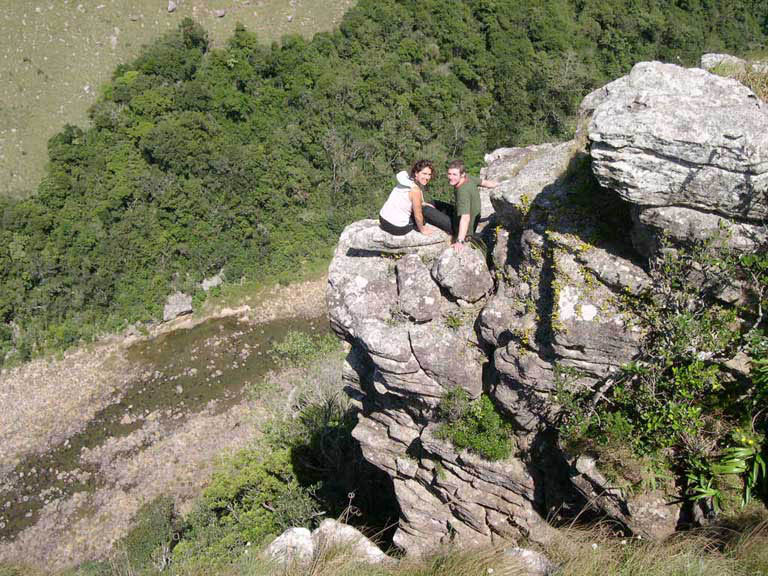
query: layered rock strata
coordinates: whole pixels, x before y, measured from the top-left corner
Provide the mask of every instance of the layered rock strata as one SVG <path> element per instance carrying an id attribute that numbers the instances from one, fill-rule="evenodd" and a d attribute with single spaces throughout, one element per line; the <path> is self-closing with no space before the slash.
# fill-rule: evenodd
<path id="1" fill-rule="evenodd" d="M 764 222 L 768 213 L 768 119 L 764 105 L 745 87 L 700 70 L 655 63 L 640 63 L 626 76 L 587 96 L 582 107 L 584 122 L 574 142 L 497 150 L 486 157 L 486 176 L 504 182 L 488 195 L 493 208 L 487 219 L 488 260 L 470 248 L 457 253 L 442 235 L 426 237 L 414 232 L 398 239 L 385 238 L 374 221 L 357 222 L 344 230 L 329 271 L 328 308 L 334 330 L 352 344 L 344 377 L 361 410 L 354 434 L 368 460 L 391 475 L 402 514 L 395 542 L 415 554 L 450 538 L 469 543 L 488 542 L 499 536 L 545 541 L 551 530 L 545 519 L 566 508 L 588 504 L 636 533 L 660 536 L 675 529 L 679 510 L 654 493 L 631 497 L 612 487 L 590 459 L 560 452 L 555 429 L 561 391 L 597 390 L 640 352 L 644 331 L 625 301 L 652 286 L 646 267 L 666 237 L 682 245 L 721 231 L 735 250 L 752 249 L 766 240 Z M 504 461 L 490 462 L 467 451 L 458 451 L 438 433 L 437 408 L 444 393 L 458 386 L 475 399 L 484 391 L 515 426 L 516 452 Z"/>

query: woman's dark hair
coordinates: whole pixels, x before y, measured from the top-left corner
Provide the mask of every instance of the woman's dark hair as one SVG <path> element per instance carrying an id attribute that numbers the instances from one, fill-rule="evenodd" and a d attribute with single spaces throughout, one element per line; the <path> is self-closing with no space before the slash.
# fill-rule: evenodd
<path id="1" fill-rule="evenodd" d="M 434 175 L 434 167 L 432 162 L 428 160 L 417 160 L 413 165 L 410 170 L 409 175 L 412 180 L 418 172 L 427 167 L 429 167 Z"/>

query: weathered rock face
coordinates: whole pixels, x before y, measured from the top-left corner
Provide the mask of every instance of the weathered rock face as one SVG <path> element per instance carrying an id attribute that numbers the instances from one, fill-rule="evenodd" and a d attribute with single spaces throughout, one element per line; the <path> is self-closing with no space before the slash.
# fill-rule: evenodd
<path id="1" fill-rule="evenodd" d="M 665 236 L 678 245 L 706 237 L 711 231 L 728 229 L 727 241 L 736 249 L 751 249 L 766 238 L 762 222 L 768 214 L 768 117 L 763 107 L 746 88 L 705 72 L 643 62 L 627 76 L 587 96 L 582 106 L 584 124 L 573 142 L 499 150 L 487 156 L 486 177 L 504 182 L 489 194 L 496 226 L 486 263 L 479 252 L 455 253 L 445 239 L 414 234 L 394 239 L 383 234 L 372 220 L 351 224 L 343 233 L 329 272 L 328 307 L 333 328 L 353 345 L 343 377 L 362 408 L 354 434 L 368 460 L 391 475 L 402 514 L 395 542 L 416 553 L 450 538 L 470 543 L 489 541 L 499 536 L 546 540 L 551 531 L 544 519 L 557 508 L 590 504 L 638 534 L 662 536 L 674 529 L 679 510 L 654 495 L 629 496 L 611 488 L 593 464 L 560 452 L 552 425 L 561 411 L 557 392 L 596 389 L 639 353 L 644 336 L 639 322 L 622 303 L 627 294 L 637 294 L 652 284 L 645 267 Z M 437 434 L 437 406 L 447 389 L 463 387 L 473 399 L 486 392 L 515 425 L 518 453 L 501 462 L 489 462 L 464 450 L 460 452 Z"/>
<path id="2" fill-rule="evenodd" d="M 473 303 L 486 296 L 493 287 L 493 281 L 491 277 L 482 252 L 467 246 L 456 249 L 446 250 L 441 254 L 433 268 L 434 279 L 451 294 L 454 298 Z"/>
<path id="3" fill-rule="evenodd" d="M 614 82 L 587 97 L 585 105 L 595 110 L 588 128 L 594 172 L 601 184 L 635 205 L 634 220 L 639 229 L 635 236 L 636 246 L 646 257 L 655 249 L 659 232 L 668 230 L 679 240 L 704 239 L 718 223 L 717 218 L 726 218 L 736 226 L 736 243 L 748 242 L 757 232 L 756 227 L 768 217 L 768 136 L 765 130 L 768 119 L 768 108 L 747 88 L 734 80 L 719 77 L 699 69 L 683 69 L 675 65 L 647 62 L 636 65 L 629 75 Z"/>
<path id="4" fill-rule="evenodd" d="M 192 296 L 180 292 L 176 292 L 168 296 L 168 297 L 164 306 L 163 321 L 167 322 L 183 315 L 189 314 L 193 312 L 192 300 Z"/>

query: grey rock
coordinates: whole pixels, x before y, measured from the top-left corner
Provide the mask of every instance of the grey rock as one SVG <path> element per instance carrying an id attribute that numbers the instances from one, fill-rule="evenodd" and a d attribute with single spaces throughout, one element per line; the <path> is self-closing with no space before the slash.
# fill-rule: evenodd
<path id="1" fill-rule="evenodd" d="M 172 0 L 168 1 L 167 9 L 168 13 L 172 13 L 176 11 L 177 7 L 177 3 Z"/>
<path id="2" fill-rule="evenodd" d="M 180 292 L 176 292 L 168 296 L 164 308 L 163 317 L 163 321 L 167 322 L 183 315 L 189 314 L 193 312 L 192 300 L 192 296 Z"/>
<path id="3" fill-rule="evenodd" d="M 295 564 L 308 564 L 314 556 L 315 552 L 315 546 L 312 534 L 308 529 L 301 527 L 294 527 L 288 529 L 275 539 L 265 550 L 265 556 L 270 559 L 280 564 L 286 565 Z"/>
<path id="4" fill-rule="evenodd" d="M 759 61 L 749 61 L 727 54 L 712 53 L 702 54 L 700 61 L 700 67 L 708 71 L 713 71 L 718 69 L 728 73 L 742 73 L 749 70 L 761 73 L 768 71 L 768 63 Z"/>
<path id="5" fill-rule="evenodd" d="M 503 281 L 499 286 L 497 292 L 492 295 L 482 310 L 479 319 L 480 332 L 484 342 L 496 347 L 510 338 L 523 332 L 534 328 L 534 322 L 533 315 L 526 316 L 524 300 L 528 296 L 522 284 L 509 286 Z"/>
<path id="6" fill-rule="evenodd" d="M 569 163 L 575 152 L 575 145 L 572 141 L 559 144 L 546 144 L 530 146 L 526 148 L 503 149 L 504 153 L 489 155 L 486 159 L 494 159 L 487 173 L 497 179 L 503 179 L 499 186 L 490 192 L 490 199 L 496 212 L 508 228 L 513 231 L 520 230 L 532 203 L 545 188 L 559 185 L 559 178 L 565 173 Z"/>
<path id="7" fill-rule="evenodd" d="M 367 252 L 359 252 L 350 248 L 350 240 L 359 231 L 370 227 L 370 221 L 352 223 L 343 231 L 328 273 L 328 289 L 326 293 L 327 307 L 332 328 L 343 337 L 357 337 L 357 322 L 361 319 L 375 319 L 385 322 L 392 320 L 392 311 L 397 305 L 397 288 L 393 264 L 385 259 Z"/>
<path id="8" fill-rule="evenodd" d="M 223 9 L 217 9 L 212 11 L 213 15 L 217 18 L 223 18 L 227 13 L 227 11 Z"/>
<path id="9" fill-rule="evenodd" d="M 371 564 L 389 563 L 394 561 L 358 530 L 351 526 L 332 519 L 326 519 L 312 532 L 311 539 L 316 551 L 336 547 L 340 547 L 349 552 L 356 560 Z"/>
<path id="10" fill-rule="evenodd" d="M 629 75 L 603 88 L 602 97 L 592 97 L 600 103 L 595 107 L 589 129 L 593 170 L 602 186 L 614 190 L 629 202 L 644 206 L 681 206 L 754 222 L 768 218 L 768 129 L 768 115 L 766 107 L 749 89 L 734 80 L 719 77 L 700 69 L 685 69 L 674 65 L 655 62 L 645 62 L 635 65 Z"/>
<path id="11" fill-rule="evenodd" d="M 423 254 L 439 252 L 444 248 L 449 238 L 445 233 L 436 229 L 431 235 L 424 235 L 417 231 L 413 231 L 401 236 L 394 236 L 383 231 L 376 220 L 364 220 L 351 224 L 348 228 L 348 246 L 351 250 L 365 253 L 369 252 L 377 255 L 381 253 L 392 254 L 419 253 Z M 432 248 L 432 250 L 425 251 L 424 248 Z"/>
<path id="12" fill-rule="evenodd" d="M 485 357 L 464 337 L 451 329 L 434 322 L 430 324 L 412 326 L 409 331 L 411 347 L 420 366 L 429 377 L 446 389 L 455 388 L 463 388 L 473 397 L 477 397 L 482 390 L 482 367 Z"/>
<path id="13" fill-rule="evenodd" d="M 223 282 L 223 276 L 221 272 L 211 277 L 205 278 L 201 283 L 202 289 L 206 292 L 215 287 L 220 286 Z"/>
<path id="14" fill-rule="evenodd" d="M 558 364 L 601 378 L 633 359 L 639 351 L 644 333 L 638 326 L 631 311 L 620 309 L 615 293 L 601 282 L 590 280 L 590 274 L 571 251 L 553 248 L 554 299 L 551 324 L 552 334 L 552 348 L 558 359 Z M 639 269 L 633 274 L 628 271 L 625 275 L 636 290 L 641 278 L 647 283 L 647 276 Z M 619 265 L 631 270 L 631 264 L 616 262 L 613 272 L 616 276 L 613 280 L 620 282 L 621 274 Z M 558 235 L 550 233 L 549 237 L 552 241 Z"/>
<path id="15" fill-rule="evenodd" d="M 432 275 L 436 282 L 445 289 L 455 298 L 472 303 L 479 300 L 488 294 L 493 287 L 493 281 L 487 266 L 482 252 L 465 244 L 461 249 L 447 248 L 436 261 L 432 269 Z"/>
<path id="16" fill-rule="evenodd" d="M 405 256 L 398 261 L 396 268 L 400 311 L 417 322 L 423 322 L 431 320 L 439 313 L 441 296 L 439 288 L 433 281 L 429 270 L 418 255 L 411 254 Z"/>
<path id="17" fill-rule="evenodd" d="M 632 230 L 632 241 L 637 251 L 649 258 L 658 253 L 663 237 L 674 246 L 690 246 L 696 242 L 709 241 L 740 251 L 752 251 L 758 248 L 768 240 L 768 229 L 765 225 L 753 224 L 731 219 L 712 213 L 699 211 L 683 207 L 661 207 L 639 208 L 633 211 L 634 226 Z"/>
<path id="18" fill-rule="evenodd" d="M 391 476 L 401 514 L 394 542 L 417 555 L 451 540 L 468 545 L 491 542 L 498 537 L 546 542 L 552 531 L 538 512 L 558 501 L 570 505 L 585 499 L 603 514 L 641 534 L 668 534 L 677 521 L 677 508 L 667 506 L 658 492 L 628 495 L 607 483 L 597 462 L 576 458 L 568 471 L 564 454 L 546 440 L 564 407 L 559 405 L 557 390 L 590 391 L 637 355 L 645 334 L 633 312 L 622 303 L 628 293 L 636 294 L 653 288 L 642 259 L 653 254 L 662 234 L 679 245 L 699 239 L 713 231 L 727 229 L 729 246 L 748 251 L 764 240 L 766 161 L 765 109 L 746 88 L 704 72 L 655 63 L 636 65 L 631 74 L 588 95 L 582 104 L 580 131 L 572 142 L 499 150 L 488 156 L 484 177 L 504 181 L 491 195 L 496 227 L 490 243 L 495 279 L 479 251 L 446 249 L 447 239 L 413 234 L 402 237 L 386 236 L 371 219 L 345 228 L 329 270 L 328 305 L 332 326 L 352 347 L 343 377 L 360 410 L 354 433 L 367 460 Z M 462 387 L 474 398 L 484 390 L 514 423 L 519 452 L 500 462 L 488 462 L 470 452 L 457 450 L 438 433 L 437 407 L 447 388 Z M 616 206 L 615 228 L 607 230 L 594 206 Z M 639 253 L 629 243 L 630 229 Z M 732 372 L 742 374 L 743 366 L 734 365 Z"/>
<path id="19" fill-rule="evenodd" d="M 670 503 L 668 497 L 656 490 L 634 493 L 626 493 L 612 485 L 599 470 L 598 464 L 593 458 L 583 455 L 571 459 L 572 465 L 571 481 L 582 493 L 587 500 L 604 512 L 612 519 L 628 527 L 634 534 L 653 539 L 662 539 L 674 533 L 679 519 L 681 508 L 680 503 Z"/>
<path id="20" fill-rule="evenodd" d="M 506 556 L 525 569 L 529 576 L 547 576 L 556 572 L 557 566 L 550 561 L 546 556 L 539 552 L 525 548 L 515 547 L 504 550 Z"/>

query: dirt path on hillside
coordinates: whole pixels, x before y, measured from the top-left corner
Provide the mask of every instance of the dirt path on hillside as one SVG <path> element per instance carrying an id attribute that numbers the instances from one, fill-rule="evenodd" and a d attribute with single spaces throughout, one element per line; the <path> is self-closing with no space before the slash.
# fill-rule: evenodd
<path id="1" fill-rule="evenodd" d="M 77 453 L 78 469 L 67 471 L 65 481 L 95 484 L 95 489 L 65 494 L 49 493 L 40 498 L 43 505 L 30 524 L 9 541 L 0 539 L 0 563 L 31 563 L 42 568 L 61 568 L 106 555 L 113 543 L 127 532 L 131 519 L 142 504 L 162 494 L 172 495 L 181 507 L 199 493 L 214 468 L 217 457 L 243 447 L 256 436 L 260 409 L 247 397 L 230 406 L 215 399 L 193 414 L 180 414 L 178 410 L 163 409 L 141 415 L 130 433 L 104 440 L 101 444 Z M 19 479 L 17 465 L 53 449 L 60 450 L 89 425 L 94 416 L 118 402 L 126 388 L 136 382 L 143 368 L 129 362 L 131 345 L 152 340 L 175 330 L 190 328 L 212 318 L 236 315 L 258 325 L 288 318 L 315 318 L 324 313 L 325 278 L 285 287 L 275 286 L 241 307 L 213 309 L 203 316 L 180 319 L 176 322 L 157 326 L 145 337 L 117 337 L 66 354 L 63 358 L 39 360 L 0 374 L 0 490 L 12 490 Z M 55 477 L 66 474 L 55 470 L 45 471 Z M 43 472 L 32 468 L 31 473 Z"/>

